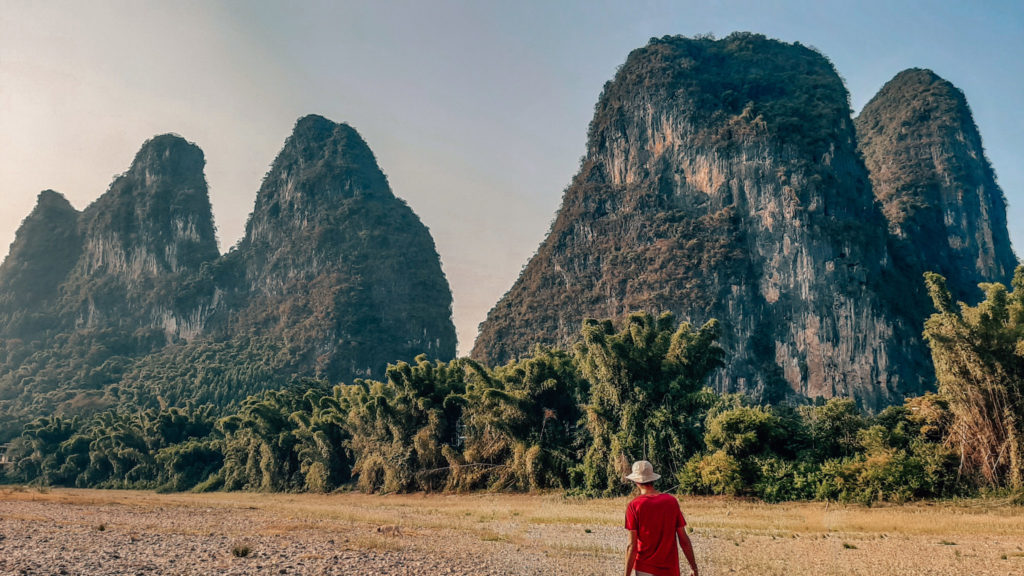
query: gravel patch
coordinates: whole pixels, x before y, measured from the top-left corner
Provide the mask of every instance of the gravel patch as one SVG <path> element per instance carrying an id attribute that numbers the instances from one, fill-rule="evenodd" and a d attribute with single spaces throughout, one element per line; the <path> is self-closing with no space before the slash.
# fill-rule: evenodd
<path id="1" fill-rule="evenodd" d="M 365 522 L 310 518 L 261 507 L 205 507 L 99 502 L 80 506 L 60 501 L 0 500 L 0 575 L 199 575 L 222 574 L 236 576 L 272 574 L 308 575 L 359 574 L 457 575 L 552 574 L 551 563 L 574 558 L 589 563 L 596 559 L 601 566 L 572 573 L 605 573 L 606 564 L 580 550 L 569 548 L 553 556 L 542 550 L 525 550 L 493 527 L 481 534 L 456 528 L 428 530 Z"/>

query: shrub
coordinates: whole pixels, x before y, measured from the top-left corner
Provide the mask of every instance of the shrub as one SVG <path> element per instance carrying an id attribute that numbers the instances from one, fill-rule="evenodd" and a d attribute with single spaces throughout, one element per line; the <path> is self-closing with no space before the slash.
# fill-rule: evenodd
<path id="1" fill-rule="evenodd" d="M 767 451 L 782 438 L 782 424 L 779 418 L 773 414 L 770 408 L 758 407 L 740 406 L 709 417 L 706 424 L 705 442 L 709 449 L 723 452 L 735 458 L 741 459 Z"/>
<path id="2" fill-rule="evenodd" d="M 752 465 L 756 470 L 756 478 L 752 485 L 755 495 L 767 502 L 778 502 L 814 498 L 815 493 L 817 474 L 816 467 L 808 463 L 801 463 L 793 462 L 774 457 L 755 458 Z"/>
<path id="3" fill-rule="evenodd" d="M 698 468 L 702 484 L 707 487 L 712 494 L 725 495 L 738 495 L 743 490 L 744 486 L 740 463 L 733 457 L 723 451 L 719 450 L 703 458 L 699 463 Z"/>

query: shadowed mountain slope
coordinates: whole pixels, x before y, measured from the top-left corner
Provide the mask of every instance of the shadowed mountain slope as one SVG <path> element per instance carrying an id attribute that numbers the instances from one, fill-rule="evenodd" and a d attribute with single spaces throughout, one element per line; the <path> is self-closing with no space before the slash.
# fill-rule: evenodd
<path id="1" fill-rule="evenodd" d="M 887 218 L 891 232 L 899 239 L 899 247 L 910 265 L 942 274 L 956 299 L 974 302 L 981 296 L 977 283 L 997 281 L 1008 285 L 1017 262 L 1008 235 L 1005 199 L 985 154 L 980 136 L 963 92 L 928 69 L 909 69 L 900 73 L 887 83 L 865 107 L 855 121 L 859 141 L 875 193 Z"/>

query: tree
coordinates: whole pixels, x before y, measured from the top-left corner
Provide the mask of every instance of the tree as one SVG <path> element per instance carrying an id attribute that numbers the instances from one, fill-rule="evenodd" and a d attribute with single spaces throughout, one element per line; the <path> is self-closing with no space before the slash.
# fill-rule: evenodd
<path id="1" fill-rule="evenodd" d="M 931 349 L 941 395 L 948 401 L 952 417 L 949 440 L 959 450 L 962 472 L 980 475 L 985 482 L 994 487 L 1024 488 L 1024 344 L 1024 265 L 1015 271 L 1012 294 L 1000 283 L 980 284 L 987 298 L 973 308 L 961 302 L 955 307 L 942 275 L 925 273 L 926 282 L 937 312 L 926 321 L 924 335 Z"/>
<path id="2" fill-rule="evenodd" d="M 852 398 L 831 398 L 822 406 L 805 406 L 800 409 L 810 437 L 812 457 L 819 462 L 827 459 L 852 456 L 858 449 L 857 432 L 865 426 L 865 421 Z"/>
<path id="3" fill-rule="evenodd" d="M 353 458 L 352 473 L 363 491 L 381 490 L 385 492 L 441 489 L 447 481 L 448 463 L 442 447 L 454 440 L 461 404 L 448 398 L 465 394 L 464 368 L 460 359 L 448 363 L 428 361 L 425 355 L 419 355 L 413 364 L 402 362 L 388 367 L 385 382 L 361 381 L 344 388 L 341 405 L 346 414 L 344 424 L 348 437 L 346 444 Z"/>
<path id="4" fill-rule="evenodd" d="M 723 350 L 717 345 L 718 323 L 712 319 L 697 331 L 684 321 L 673 331 L 675 320 L 669 312 L 656 319 L 645 313 L 631 315 L 618 333 L 610 321 L 585 320 L 581 343 L 577 345 L 576 354 L 581 373 L 590 382 L 590 398 L 585 407 L 587 428 L 591 443 L 582 463 L 586 491 L 610 494 L 624 492 L 623 477 L 633 460 L 646 459 L 673 476 L 684 464 L 688 456 L 700 448 L 701 436 L 699 429 L 703 411 L 710 405 L 714 395 L 704 384 L 709 374 L 722 364 Z"/>
<path id="5" fill-rule="evenodd" d="M 450 487 L 461 490 L 476 488 L 531 490 L 569 487 L 571 470 L 577 460 L 574 450 L 577 439 L 576 424 L 579 420 L 582 385 L 571 357 L 562 350 L 537 347 L 532 356 L 492 370 L 469 360 L 466 393 L 460 400 L 464 406 L 460 420 L 462 433 L 458 445 L 445 447 L 445 453 L 452 465 Z"/>

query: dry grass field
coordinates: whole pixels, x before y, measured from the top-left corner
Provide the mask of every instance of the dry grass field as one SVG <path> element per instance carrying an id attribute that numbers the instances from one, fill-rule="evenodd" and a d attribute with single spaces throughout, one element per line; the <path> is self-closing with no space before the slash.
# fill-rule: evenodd
<path id="1" fill-rule="evenodd" d="M 160 495 L 149 492 L 84 490 L 0 489 L 0 574 L 570 574 L 620 574 L 625 535 L 621 525 L 626 500 L 579 500 L 556 495 L 367 495 L 347 493 L 319 495 L 229 493 Z M 871 508 L 821 503 L 767 504 L 724 499 L 682 498 L 682 506 L 689 523 L 702 574 L 925 575 L 1024 575 L 1024 509 L 975 500 L 960 504 L 920 504 Z"/>

